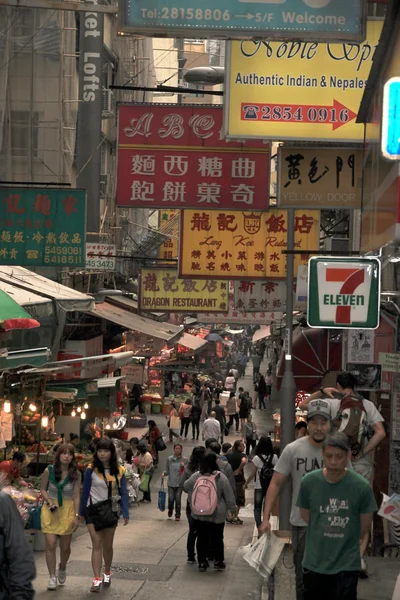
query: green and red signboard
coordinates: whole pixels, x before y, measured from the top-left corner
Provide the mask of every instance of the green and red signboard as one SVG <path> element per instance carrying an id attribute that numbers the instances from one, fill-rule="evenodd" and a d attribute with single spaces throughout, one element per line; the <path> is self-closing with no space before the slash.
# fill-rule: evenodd
<path id="1" fill-rule="evenodd" d="M 380 292 L 381 262 L 376 258 L 361 258 L 357 257 L 341 258 L 314 257 L 309 260 L 308 295 L 308 309 L 307 320 L 310 327 L 323 328 L 339 328 L 376 329 L 379 324 Z"/>
<path id="2" fill-rule="evenodd" d="M 77 189 L 0 187 L 0 265 L 39 266 L 67 267 L 72 268 L 85 266 L 86 210 L 86 191 Z"/>

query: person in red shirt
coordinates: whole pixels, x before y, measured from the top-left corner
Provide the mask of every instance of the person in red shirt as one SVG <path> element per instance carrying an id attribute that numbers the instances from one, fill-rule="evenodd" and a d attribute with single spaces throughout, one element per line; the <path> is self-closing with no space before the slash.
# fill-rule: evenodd
<path id="1" fill-rule="evenodd" d="M 6 473 L 9 482 L 17 482 L 20 478 L 20 469 L 26 458 L 24 452 L 18 451 L 13 454 L 12 460 L 4 461 L 0 463 L 0 473 Z"/>

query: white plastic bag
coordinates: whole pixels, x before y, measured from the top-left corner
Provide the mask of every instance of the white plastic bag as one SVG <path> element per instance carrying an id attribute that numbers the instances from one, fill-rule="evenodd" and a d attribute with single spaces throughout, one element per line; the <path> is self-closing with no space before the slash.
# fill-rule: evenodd
<path id="1" fill-rule="evenodd" d="M 285 545 L 285 541 L 278 537 L 273 533 L 269 536 L 263 534 L 255 543 L 247 549 L 243 556 L 244 560 L 260 574 L 264 578 L 268 579 L 275 567 Z"/>

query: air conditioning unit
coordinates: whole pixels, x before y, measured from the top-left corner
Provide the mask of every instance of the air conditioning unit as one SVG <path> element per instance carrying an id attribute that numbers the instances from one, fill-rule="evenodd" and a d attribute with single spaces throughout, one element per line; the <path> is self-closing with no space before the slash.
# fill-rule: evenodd
<path id="1" fill-rule="evenodd" d="M 350 250 L 349 238 L 329 237 L 324 240 L 324 250 L 328 251 L 341 252 L 344 256 L 347 255 Z"/>
<path id="2" fill-rule="evenodd" d="M 102 118 L 110 118 L 114 116 L 113 101 L 113 94 L 112 90 L 104 88 L 103 87 L 102 94 Z"/>
<path id="3" fill-rule="evenodd" d="M 101 174 L 100 177 L 100 197 L 105 199 L 108 191 L 109 178 L 109 174 Z"/>

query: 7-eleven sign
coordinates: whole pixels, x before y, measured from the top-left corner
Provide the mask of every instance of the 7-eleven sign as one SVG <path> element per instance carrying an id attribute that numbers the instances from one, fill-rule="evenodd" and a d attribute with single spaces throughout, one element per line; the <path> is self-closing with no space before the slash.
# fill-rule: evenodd
<path id="1" fill-rule="evenodd" d="M 347 328 L 374 329 L 378 327 L 379 323 L 380 291 L 380 261 L 375 258 L 334 258 L 314 257 L 309 260 L 308 295 L 308 309 L 307 320 L 310 327 L 329 328 Z"/>

